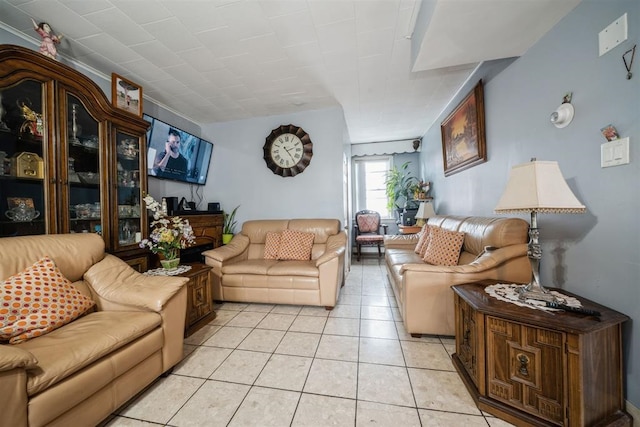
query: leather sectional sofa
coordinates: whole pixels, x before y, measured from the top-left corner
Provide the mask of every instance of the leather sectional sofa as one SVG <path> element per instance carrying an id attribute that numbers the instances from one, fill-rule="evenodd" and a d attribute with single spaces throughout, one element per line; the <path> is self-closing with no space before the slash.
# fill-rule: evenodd
<path id="1" fill-rule="evenodd" d="M 418 235 L 386 236 L 384 241 L 386 270 L 407 332 L 415 336 L 424 334 L 452 336 L 455 332 L 453 285 L 479 281 L 485 279 L 494 279 L 510 283 L 528 283 L 531 278 L 531 269 L 527 254 L 528 230 L 529 225 L 525 220 L 515 218 L 466 217 L 458 216 L 438 216 L 429 218 L 428 224 L 450 230 L 464 233 L 464 240 L 457 266 L 429 265 L 414 250 L 418 240 Z"/>
<path id="2" fill-rule="evenodd" d="M 96 304 L 86 314 L 50 332 L 17 344 L 10 344 L 5 341 L 0 344 L 0 425 L 16 427 L 31 426 L 95 426 L 181 360 L 183 355 L 183 340 L 187 293 L 185 285 L 187 278 L 148 276 L 141 275 L 117 257 L 105 253 L 103 238 L 94 234 L 68 234 L 0 238 L 0 279 L 11 279 L 47 255 L 52 260 L 66 279 L 82 294 L 91 298 Z"/>
<path id="3" fill-rule="evenodd" d="M 342 228 L 338 219 L 274 219 L 272 220 L 253 220 L 245 222 L 240 233 L 235 235 L 229 244 L 215 249 L 203 252 L 206 264 L 212 266 L 211 275 L 214 301 L 230 301 L 325 306 L 329 310 L 335 306 L 344 278 L 344 260 L 347 241 L 346 233 Z M 309 257 L 305 260 L 294 260 L 271 258 L 265 260 L 265 249 L 268 253 L 267 235 L 280 234 L 286 230 L 290 232 L 313 233 L 313 241 Z"/>

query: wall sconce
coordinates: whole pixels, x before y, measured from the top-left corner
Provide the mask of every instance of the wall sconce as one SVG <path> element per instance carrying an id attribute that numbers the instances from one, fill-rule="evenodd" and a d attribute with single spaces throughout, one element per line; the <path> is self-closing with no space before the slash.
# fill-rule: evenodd
<path id="1" fill-rule="evenodd" d="M 550 119 L 551 123 L 558 128 L 564 128 L 570 124 L 574 117 L 575 111 L 573 105 L 569 102 L 571 102 L 572 93 L 568 92 L 563 98 L 563 103 L 551 114 Z"/>
<path id="2" fill-rule="evenodd" d="M 417 151 L 421 144 L 421 139 L 416 139 L 414 140 L 413 140 L 412 144 L 414 151 Z"/>

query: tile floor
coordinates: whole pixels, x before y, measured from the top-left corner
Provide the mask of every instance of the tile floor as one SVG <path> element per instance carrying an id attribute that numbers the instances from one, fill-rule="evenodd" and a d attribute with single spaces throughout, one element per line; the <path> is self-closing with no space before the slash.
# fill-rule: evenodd
<path id="1" fill-rule="evenodd" d="M 364 258 L 353 266 L 340 295 L 338 305 L 330 312 L 320 307 L 256 304 L 226 303 L 216 306 L 217 318 L 185 340 L 185 358 L 168 376 L 157 380 L 149 389 L 117 412 L 106 425 L 110 427 L 163 425 L 172 426 L 360 426 L 368 425 L 401 427 L 416 426 L 507 426 L 511 425 L 478 410 L 454 369 L 450 357 L 455 350 L 454 338 L 433 336 L 414 339 L 404 331 L 393 293 L 387 281 L 382 261 L 377 258 Z"/>

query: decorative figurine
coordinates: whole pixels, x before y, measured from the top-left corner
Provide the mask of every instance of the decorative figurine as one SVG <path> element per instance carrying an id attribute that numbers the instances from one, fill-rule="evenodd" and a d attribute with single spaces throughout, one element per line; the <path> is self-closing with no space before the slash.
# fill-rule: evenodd
<path id="1" fill-rule="evenodd" d="M 52 29 L 49 24 L 45 22 L 41 22 L 40 24 L 36 24 L 32 17 L 32 22 L 35 30 L 42 38 L 39 51 L 44 55 L 53 59 L 56 59 L 57 55 L 57 51 L 56 44 L 59 44 L 64 35 L 55 35 Z"/>

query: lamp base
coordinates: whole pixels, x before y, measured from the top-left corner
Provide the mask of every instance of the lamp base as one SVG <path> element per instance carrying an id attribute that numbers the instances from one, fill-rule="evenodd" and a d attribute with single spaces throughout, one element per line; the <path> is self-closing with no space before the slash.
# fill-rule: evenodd
<path id="1" fill-rule="evenodd" d="M 534 280 L 527 285 L 522 287 L 518 290 L 519 296 L 519 300 L 523 301 L 528 299 L 541 301 L 548 302 L 558 302 L 558 299 L 546 289 Z"/>

